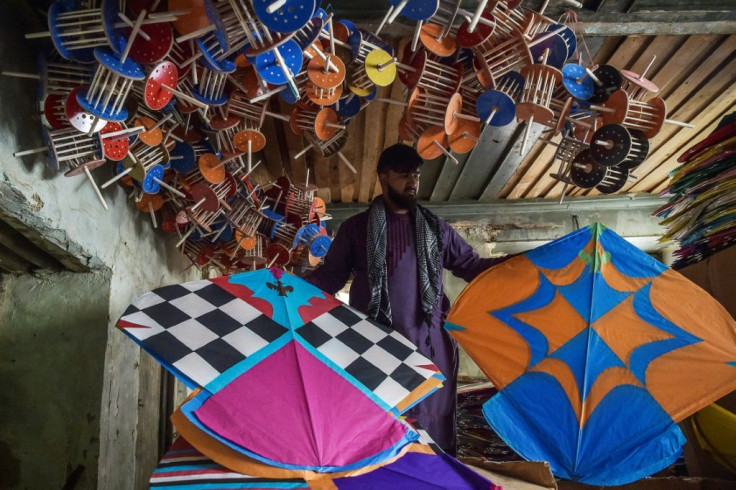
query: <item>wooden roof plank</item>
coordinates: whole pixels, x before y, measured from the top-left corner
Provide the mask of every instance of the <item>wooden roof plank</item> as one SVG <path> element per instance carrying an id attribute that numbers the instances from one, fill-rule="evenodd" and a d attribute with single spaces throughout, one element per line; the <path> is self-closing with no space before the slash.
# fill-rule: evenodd
<path id="1" fill-rule="evenodd" d="M 524 140 L 524 133 L 527 127 L 526 123 L 518 125 L 515 136 L 510 139 L 506 148 L 506 152 L 488 184 L 481 195 L 479 200 L 487 200 L 498 199 L 500 192 L 505 185 L 531 150 L 532 146 L 528 142 L 525 152 L 521 153 Z M 529 130 L 529 141 L 536 141 L 547 127 L 540 124 L 533 124 Z"/>
<path id="2" fill-rule="evenodd" d="M 361 111 L 358 115 L 353 118 L 348 128 L 348 138 L 342 153 L 351 164 L 356 169 L 357 173 L 353 173 L 344 162 L 340 159 L 338 167 L 341 191 L 340 196 L 340 201 L 346 203 L 352 202 L 357 199 L 357 184 L 359 177 L 362 163 L 363 145 L 363 136 L 365 125 L 365 111 Z"/>
<path id="3" fill-rule="evenodd" d="M 461 154 L 452 151 L 450 152 L 457 160 L 456 164 L 450 158 L 445 157 L 437 183 L 430 198 L 430 202 L 439 202 L 449 200 L 454 187 L 469 157 L 469 153 L 465 154 Z"/>
<path id="4" fill-rule="evenodd" d="M 357 190 L 358 194 L 358 202 L 365 203 L 369 202 L 375 180 L 375 176 L 378 158 L 383 147 L 385 135 L 384 131 L 371 130 L 374 128 L 380 128 L 386 117 L 387 108 L 385 104 L 374 102 L 368 104 L 364 111 L 366 113 L 365 126 L 366 130 L 364 133 L 363 142 L 362 163 L 360 169 L 360 175 L 358 180 L 359 186 Z M 378 97 L 386 97 L 386 92 L 385 88 L 380 88 Z"/>
<path id="5" fill-rule="evenodd" d="M 721 36 L 699 35 L 689 37 L 671 57 L 666 64 L 651 80 L 660 87 L 659 96 L 665 99 L 671 110 L 690 95 L 693 88 L 701 84 L 708 75 L 736 49 L 736 36 L 730 36 L 724 40 Z"/>
<path id="6" fill-rule="evenodd" d="M 429 200 L 433 192 L 434 188 L 438 184 L 438 179 L 444 165 L 445 157 L 444 156 L 430 160 L 424 160 L 424 164 L 422 165 L 419 189 L 416 197 L 420 200 Z"/>
<path id="7" fill-rule="evenodd" d="M 551 170 L 555 165 L 555 156 L 557 151 L 557 147 L 551 144 L 547 144 L 540 140 L 537 144 L 541 145 L 540 151 L 532 163 L 527 173 L 513 189 L 509 195 L 510 198 L 533 197 L 538 197 L 544 185 L 547 178 L 551 179 L 548 175 Z M 556 135 L 550 140 L 555 143 L 559 143 L 562 139 L 561 135 Z"/>
<path id="8" fill-rule="evenodd" d="M 487 183 L 500 163 L 509 140 L 513 137 L 518 124 L 514 122 L 502 127 L 486 126 L 483 130 L 476 146 L 470 153 L 450 196 L 450 200 L 476 199 L 481 195 Z"/>
<path id="9" fill-rule="evenodd" d="M 638 59 L 640 55 L 646 48 L 652 40 L 653 36 L 628 36 L 618 47 L 605 64 L 611 65 L 620 70 L 625 69 L 629 69 Z"/>

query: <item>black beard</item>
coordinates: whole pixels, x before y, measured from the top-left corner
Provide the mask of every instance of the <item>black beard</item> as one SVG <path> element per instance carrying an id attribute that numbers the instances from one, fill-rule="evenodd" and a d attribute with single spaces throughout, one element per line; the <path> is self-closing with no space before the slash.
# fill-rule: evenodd
<path id="1" fill-rule="evenodd" d="M 411 210 L 415 209 L 417 205 L 417 201 L 416 197 L 404 195 L 396 191 L 391 187 L 389 185 L 387 188 L 387 196 L 391 202 L 395 204 L 399 209 L 406 210 Z"/>

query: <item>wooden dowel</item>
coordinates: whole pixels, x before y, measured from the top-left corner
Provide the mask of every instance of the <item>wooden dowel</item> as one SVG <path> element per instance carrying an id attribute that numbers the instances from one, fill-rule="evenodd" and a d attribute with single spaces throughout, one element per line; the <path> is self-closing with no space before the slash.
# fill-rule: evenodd
<path id="1" fill-rule="evenodd" d="M 93 178 L 89 169 L 88 166 L 83 164 L 84 171 L 88 179 L 92 185 L 98 198 L 102 204 L 106 211 L 108 210 L 108 206 L 104 198 L 101 193 L 101 192 Z"/>

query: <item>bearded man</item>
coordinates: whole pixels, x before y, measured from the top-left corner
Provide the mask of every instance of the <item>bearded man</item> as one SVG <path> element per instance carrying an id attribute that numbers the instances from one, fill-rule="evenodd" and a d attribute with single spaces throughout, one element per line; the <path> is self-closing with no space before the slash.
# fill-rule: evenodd
<path id="1" fill-rule="evenodd" d="M 442 449 L 453 456 L 456 452 L 456 398 L 458 363 L 458 346 L 443 328 L 450 304 L 442 289 L 442 270 L 447 269 L 456 276 L 470 282 L 481 272 L 506 259 L 480 258 L 472 248 L 448 223 L 416 203 L 422 159 L 412 147 L 398 144 L 385 149 L 380 156 L 377 167 L 378 177 L 383 193 L 374 199 L 368 210 L 346 220 L 339 229 L 321 267 L 305 278 L 308 282 L 333 295 L 343 288 L 352 275 L 353 279 L 350 289 L 349 304 L 382 324 L 390 326 L 411 340 L 423 354 L 434 362 L 447 379 L 445 386 L 411 409 L 406 417 L 416 419 Z"/>

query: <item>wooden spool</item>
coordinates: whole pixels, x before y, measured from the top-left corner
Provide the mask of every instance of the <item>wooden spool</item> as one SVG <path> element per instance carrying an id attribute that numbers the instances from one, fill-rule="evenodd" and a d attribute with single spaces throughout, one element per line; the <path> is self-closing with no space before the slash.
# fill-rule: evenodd
<path id="1" fill-rule="evenodd" d="M 78 101 L 86 111 L 101 119 L 116 121 L 122 121 L 128 118 L 128 111 L 125 105 L 126 98 L 133 87 L 133 83 L 144 79 L 145 75 L 140 66 L 130 59 L 122 60 L 114 53 L 108 49 L 98 48 L 93 52 L 99 63 L 95 76 L 88 89 L 81 91 L 78 97 Z"/>
<path id="2" fill-rule="evenodd" d="M 659 133 L 666 118 L 666 106 L 664 102 L 661 98 L 653 98 L 645 102 L 630 100 L 627 93 L 622 90 L 618 90 L 611 95 L 604 105 L 606 107 L 613 110 L 609 112 L 603 112 L 602 116 L 604 124 L 621 124 L 627 128 L 642 131 L 647 138 L 653 138 Z"/>
<path id="3" fill-rule="evenodd" d="M 648 139 L 641 131 L 629 130 L 621 124 L 607 124 L 596 130 L 592 138 L 590 148 L 592 158 L 598 163 L 604 166 L 617 166 L 627 169 L 631 169 L 641 164 L 648 157 L 649 146 Z"/>
<path id="4" fill-rule="evenodd" d="M 510 71 L 519 71 L 525 67 L 533 64 L 533 56 L 522 34 L 514 32 L 510 38 L 499 44 L 495 45 L 487 51 L 483 52 L 476 52 L 476 58 L 480 65 L 494 81 Z"/>

